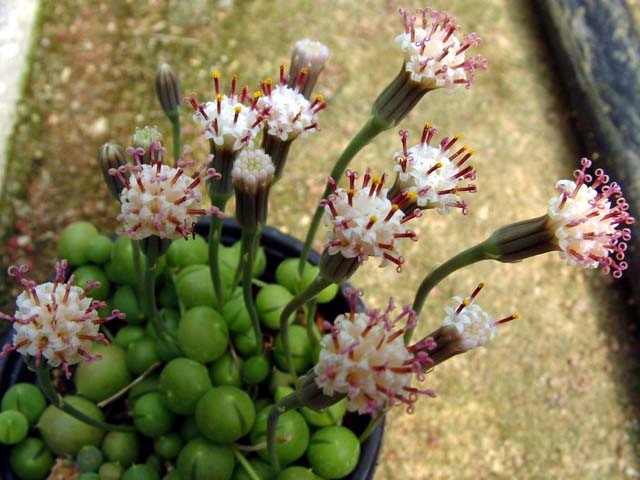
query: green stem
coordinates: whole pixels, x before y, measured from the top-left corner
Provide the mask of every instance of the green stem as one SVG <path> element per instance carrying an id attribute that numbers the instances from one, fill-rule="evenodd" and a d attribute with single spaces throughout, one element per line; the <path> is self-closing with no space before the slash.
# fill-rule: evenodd
<path id="1" fill-rule="evenodd" d="M 219 247 L 221 240 L 223 220 L 215 215 L 211 215 L 210 222 L 209 236 L 208 240 L 210 272 L 215 294 L 218 302 L 218 307 L 221 309 L 224 305 L 225 299 L 219 263 Z M 224 204 L 223 206 L 221 210 L 224 210 Z"/>
<path id="2" fill-rule="evenodd" d="M 257 345 L 257 354 L 262 353 L 262 333 L 259 319 L 255 305 L 253 296 L 252 285 L 253 270 L 255 257 L 256 238 L 260 238 L 260 228 L 256 231 L 248 231 L 245 229 L 242 230 L 241 241 L 241 252 L 240 256 L 243 267 L 243 271 L 242 286 L 244 302 L 253 324 L 254 333 L 256 337 Z"/>
<path id="3" fill-rule="evenodd" d="M 336 162 L 330 175 L 337 183 L 351 161 L 356 154 L 374 138 L 380 133 L 391 126 L 381 121 L 373 114 L 354 138 L 350 142 Z M 319 227 L 324 209 L 319 205 L 315 212 L 308 231 L 302 250 L 298 267 L 298 276 L 301 278 L 310 252 L 312 243 Z M 326 198 L 331 192 L 330 186 L 327 182 L 322 198 Z"/>
<path id="4" fill-rule="evenodd" d="M 142 268 L 141 259 L 141 254 L 139 242 L 138 240 L 131 240 L 132 246 L 133 264 L 138 286 L 143 284 L 143 280 Z M 140 295 L 143 295 L 143 292 L 139 292 Z"/>
<path id="5" fill-rule="evenodd" d="M 276 472 L 280 472 L 280 466 L 277 451 L 277 426 L 279 417 L 287 411 L 304 406 L 296 392 L 294 392 L 282 398 L 269 412 L 267 423 L 267 450 L 270 461 Z"/>
<path id="6" fill-rule="evenodd" d="M 264 288 L 265 286 L 269 285 L 269 283 L 258 279 L 256 278 L 252 278 L 252 284 L 260 288 Z"/>
<path id="7" fill-rule="evenodd" d="M 111 331 L 109 329 L 105 324 L 99 325 L 102 332 L 110 343 L 115 343 L 115 338 Z"/>
<path id="8" fill-rule="evenodd" d="M 155 291 L 155 279 L 159 254 L 156 248 L 156 242 L 151 242 L 150 247 L 146 253 L 146 267 L 144 273 L 144 279 L 142 295 L 146 317 L 151 321 L 159 340 L 165 343 L 167 347 L 176 353 L 180 355 L 180 350 L 174 337 L 161 319 L 157 309 Z"/>
<path id="9" fill-rule="evenodd" d="M 315 299 L 312 299 L 307 305 L 307 314 L 306 325 L 307 333 L 311 346 L 314 347 L 319 343 L 320 338 L 319 333 L 315 327 L 315 316 L 317 308 L 317 303 Z"/>
<path id="10" fill-rule="evenodd" d="M 359 441 L 361 444 L 365 442 L 373 432 L 376 428 L 382 419 L 383 419 L 386 412 L 382 411 L 379 414 L 371 418 L 367 426 L 363 432 L 359 437 Z"/>
<path id="11" fill-rule="evenodd" d="M 412 307 L 418 318 L 428 295 L 435 286 L 446 277 L 460 268 L 465 267 L 482 260 L 487 260 L 492 258 L 485 247 L 485 242 L 483 242 L 459 253 L 434 269 L 424 278 L 417 291 L 415 297 Z M 407 329 L 404 338 L 406 345 L 410 342 L 415 327 Z"/>
<path id="12" fill-rule="evenodd" d="M 295 370 L 293 364 L 290 344 L 288 332 L 289 322 L 289 317 L 293 314 L 306 303 L 315 297 L 325 288 L 331 284 L 331 282 L 318 275 L 308 287 L 298 294 L 286 305 L 281 314 L 280 321 L 280 330 L 284 348 L 286 360 L 289 371 L 294 378 L 296 378 Z"/>
<path id="13" fill-rule="evenodd" d="M 261 480 L 261 479 L 244 456 L 239 449 L 232 445 L 232 450 L 238 462 L 243 468 L 251 480 Z"/>
<path id="14" fill-rule="evenodd" d="M 87 415 L 66 402 L 62 396 L 56 391 L 51 379 L 49 370 L 46 366 L 42 365 L 35 368 L 38 383 L 42 391 L 51 404 L 80 421 L 94 427 L 98 428 L 102 430 L 124 432 L 135 432 L 134 428 L 130 426 L 116 425 L 111 424 L 97 420 Z"/>
<path id="15" fill-rule="evenodd" d="M 173 114 L 170 118 L 172 125 L 173 154 L 174 162 L 177 163 L 181 156 L 181 124 L 180 122 L 179 109 L 174 116 Z"/>

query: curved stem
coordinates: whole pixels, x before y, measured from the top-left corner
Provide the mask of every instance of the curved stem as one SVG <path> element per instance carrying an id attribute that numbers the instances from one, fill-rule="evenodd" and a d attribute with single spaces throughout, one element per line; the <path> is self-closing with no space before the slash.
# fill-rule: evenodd
<path id="1" fill-rule="evenodd" d="M 272 465 L 277 472 L 281 471 L 277 452 L 277 426 L 279 417 L 288 411 L 297 408 L 304 406 L 297 393 L 294 392 L 282 398 L 269 412 L 267 423 L 267 449 L 269 458 Z"/>
<path id="2" fill-rule="evenodd" d="M 318 275 L 308 287 L 298 294 L 286 305 L 281 314 L 280 321 L 280 330 L 288 368 L 293 377 L 296 378 L 295 370 L 293 364 L 290 344 L 288 332 L 289 321 L 289 317 L 293 314 L 302 306 L 307 302 L 311 300 L 315 297 L 325 288 L 331 284 L 331 282 Z"/>
<path id="3" fill-rule="evenodd" d="M 167 328 L 165 324 L 161 319 L 157 309 L 155 291 L 155 278 L 157 267 L 157 261 L 159 257 L 159 253 L 156 249 L 153 241 L 150 247 L 146 253 L 146 267 L 144 273 L 144 278 L 142 296 L 144 303 L 145 314 L 152 324 L 160 341 L 164 343 L 169 349 L 180 355 L 181 353 L 175 338 Z"/>
<path id="4" fill-rule="evenodd" d="M 336 162 L 330 175 L 337 183 L 355 155 L 374 138 L 380 133 L 391 126 L 381 121 L 372 115 L 354 138 L 352 139 Z M 312 243 L 318 229 L 324 209 L 319 205 L 315 212 L 308 231 L 302 250 L 298 267 L 298 276 L 301 278 L 310 252 Z M 321 198 L 326 198 L 331 191 L 328 182 Z"/>
<path id="5" fill-rule="evenodd" d="M 225 301 L 219 263 L 219 245 L 221 239 L 223 220 L 213 214 L 211 217 L 208 242 L 209 254 L 210 273 L 215 293 L 218 303 L 218 307 L 221 309 Z"/>
<path id="6" fill-rule="evenodd" d="M 243 228 L 241 238 L 241 252 L 240 256 L 243 267 L 243 271 L 242 286 L 244 302 L 253 324 L 254 333 L 256 337 L 257 345 L 257 354 L 262 353 L 262 333 L 258 316 L 253 297 L 252 284 L 253 271 L 256 243 L 255 239 L 260 237 L 260 229 L 257 231 L 247 231 Z"/>
<path id="7" fill-rule="evenodd" d="M 307 306 L 307 314 L 306 325 L 307 333 L 311 346 L 314 347 L 319 343 L 320 337 L 318 332 L 315 326 L 315 316 L 317 308 L 317 303 L 315 299 L 310 301 Z"/>
<path id="8" fill-rule="evenodd" d="M 141 260 L 141 255 L 139 241 L 137 240 L 131 240 L 132 248 L 132 252 L 134 269 L 136 276 L 138 286 L 142 285 L 143 281 L 142 267 Z M 139 293 L 142 294 L 142 292 Z"/>
<path id="9" fill-rule="evenodd" d="M 96 428 L 109 431 L 128 432 L 135 432 L 134 428 L 130 426 L 116 425 L 111 424 L 92 418 L 68 403 L 64 399 L 56 390 L 51 380 L 49 369 L 42 365 L 35 368 L 38 383 L 42 391 L 51 404 L 80 421 Z"/>
<path id="10" fill-rule="evenodd" d="M 174 162 L 178 162 L 181 156 L 181 126 L 180 122 L 179 109 L 176 114 L 170 118 L 172 126 L 173 153 Z"/>
<path id="11" fill-rule="evenodd" d="M 367 426 L 363 432 L 359 437 L 359 441 L 361 444 L 365 442 L 374 431 L 375 430 L 386 413 L 385 411 L 380 411 L 376 416 L 371 418 Z"/>
<path id="12" fill-rule="evenodd" d="M 231 446 L 232 450 L 236 459 L 245 471 L 251 480 L 261 480 L 251 465 L 237 447 Z"/>
<path id="13" fill-rule="evenodd" d="M 96 404 L 99 408 L 103 408 L 114 401 L 118 399 L 139 383 L 143 380 L 163 363 L 162 361 L 157 361 L 149 367 L 139 376 L 127 385 L 109 397 Z"/>
<path id="14" fill-rule="evenodd" d="M 428 295 L 435 286 L 446 277 L 460 268 L 465 267 L 482 260 L 487 260 L 492 258 L 485 248 L 485 241 L 459 253 L 434 269 L 424 278 L 417 291 L 415 297 L 412 307 L 418 318 Z M 404 338 L 406 345 L 410 342 L 415 327 L 407 329 Z"/>

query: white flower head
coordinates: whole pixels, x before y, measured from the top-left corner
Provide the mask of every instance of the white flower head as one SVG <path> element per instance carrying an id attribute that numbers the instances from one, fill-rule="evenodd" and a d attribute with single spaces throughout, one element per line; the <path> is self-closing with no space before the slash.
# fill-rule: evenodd
<path id="1" fill-rule="evenodd" d="M 280 81 L 275 87 L 270 79 L 266 79 L 261 85 L 263 92 L 257 103 L 258 109 L 265 120 L 265 133 L 277 137 L 284 142 L 293 140 L 299 136 L 318 130 L 318 113 L 327 107 L 321 94 L 310 102 L 304 95 L 299 92 L 297 87 L 292 88 L 287 85 L 287 79 L 284 73 L 284 65 L 280 66 Z"/>
<path id="2" fill-rule="evenodd" d="M 337 316 L 333 325 L 326 323 L 329 333 L 322 338 L 319 360 L 314 369 L 317 384 L 328 397 L 345 393 L 348 397 L 347 407 L 349 411 L 356 411 L 362 414 L 374 414 L 384 407 L 390 407 L 398 403 L 405 403 L 410 413 L 419 393 L 434 395 L 430 390 L 420 390 L 410 385 L 415 375 L 421 382 L 424 378 L 422 373 L 431 363 L 427 353 L 423 351 L 416 355 L 413 348 L 405 346 L 403 336 L 407 328 L 413 328 L 416 322 L 415 313 L 407 305 L 395 319 L 390 315 L 395 306 L 390 298 L 388 309 L 383 312 L 372 310 L 360 313 L 355 312 L 355 296 L 362 292 L 347 291 L 351 298 L 351 313 Z M 407 322 L 405 327 L 399 326 L 403 322 Z"/>
<path id="3" fill-rule="evenodd" d="M 409 11 L 401 9 L 400 13 L 403 17 L 405 32 L 396 37 L 396 41 L 405 54 L 405 70 L 410 73 L 411 79 L 429 89 L 445 87 L 451 89 L 462 86 L 469 88 L 475 77 L 475 69 L 484 69 L 488 66 L 486 59 L 480 55 L 466 57 L 467 51 L 470 47 L 480 45 L 480 38 L 474 33 L 463 35 L 461 40 L 456 34 L 459 27 L 456 23 L 456 19 L 445 12 L 440 12 L 428 8 L 417 10 L 417 16 L 411 15 Z"/>
<path id="4" fill-rule="evenodd" d="M 307 39 L 296 40 L 292 54 L 289 73 L 288 86 L 297 90 L 308 99 L 318 79 L 320 73 L 329 57 L 329 48 L 320 42 Z"/>
<path id="5" fill-rule="evenodd" d="M 100 324 L 115 318 L 125 318 L 122 314 L 115 309 L 110 317 L 101 320 L 96 310 L 107 305 L 103 302 L 95 301 L 87 295 L 91 289 L 100 285 L 96 282 L 89 283 L 86 289 L 72 285 L 73 276 L 65 281 L 67 264 L 65 260 L 56 264 L 56 277 L 54 281 L 38 285 L 23 277 L 27 270 L 26 266 L 18 267 L 13 266 L 8 269 L 8 274 L 18 279 L 24 290 L 16 299 L 16 311 L 13 317 L 0 313 L 0 317 L 13 323 L 14 330 L 13 343 L 4 347 L 0 356 L 15 350 L 26 356 L 34 357 L 38 367 L 43 359 L 52 367 L 62 366 L 67 376 L 71 375 L 69 366 L 84 360 L 89 361 L 95 359 L 88 352 L 93 342 L 98 341 L 108 344 L 107 340 L 99 331 Z"/>
<path id="6" fill-rule="evenodd" d="M 547 215 L 549 228 L 555 232 L 561 256 L 570 264 L 591 268 L 596 268 L 602 264 L 604 273 L 612 272 L 614 278 L 619 278 L 628 265 L 624 259 L 628 241 L 631 237 L 630 229 L 622 226 L 633 224 L 636 220 L 627 213 L 629 206 L 623 197 L 620 186 L 614 182 L 609 183 L 609 178 L 602 169 L 595 170 L 595 178 L 586 171 L 593 163 L 584 157 L 581 162 L 582 168 L 574 172 L 575 180 L 560 180 L 557 184 L 558 195 L 550 199 Z"/>
<path id="7" fill-rule="evenodd" d="M 140 148 L 134 149 L 130 147 L 127 151 L 135 157 L 135 165 L 126 165 L 109 173 L 117 176 L 125 185 L 120 194 L 121 212 L 117 218 L 123 224 L 118 233 L 126 235 L 135 240 L 140 240 L 154 235 L 162 238 L 173 239 L 182 237 L 186 238 L 192 231 L 198 217 L 209 213 L 220 214 L 217 209 L 206 210 L 200 206 L 202 198 L 198 185 L 205 179 L 218 176 L 214 169 L 205 169 L 210 161 L 204 162 L 192 177 L 183 170 L 194 163 L 190 160 L 186 160 L 188 153 L 187 147 L 177 168 L 162 164 L 164 149 L 152 143 L 151 165 L 141 163 L 146 151 Z"/>
<path id="8" fill-rule="evenodd" d="M 451 326 L 456 329 L 458 336 L 455 340 L 458 353 L 464 352 L 485 345 L 497 335 L 498 331 L 498 325 L 503 324 L 509 321 L 519 318 L 517 314 L 497 320 L 474 302 L 476 297 L 485 284 L 481 283 L 468 298 L 464 298 L 457 296 L 452 298 L 457 307 L 445 307 L 446 316 L 443 322 L 443 327 Z"/>
<path id="9" fill-rule="evenodd" d="M 381 177 L 372 177 L 369 169 L 366 170 L 361 188 L 356 187 L 357 173 L 347 170 L 346 175 L 349 179 L 349 187 L 345 189 L 337 187 L 332 178 L 330 181 L 333 191 L 323 202 L 325 210 L 323 222 L 332 229 L 327 233 L 328 243 L 328 254 L 333 255 L 339 253 L 346 258 L 358 258 L 361 264 L 370 256 L 382 258 L 380 266 L 385 266 L 390 262 L 395 264 L 400 272 L 404 259 L 397 250 L 397 240 L 405 238 L 417 239 L 414 232 L 405 228 L 404 223 L 420 214 L 419 209 L 407 216 L 402 210 L 402 206 L 415 200 L 415 195 L 410 192 L 401 192 L 396 198 L 388 199 L 384 187 L 386 180 L 386 174 Z"/>
<path id="10" fill-rule="evenodd" d="M 430 144 L 436 131 L 428 122 L 424 128 L 420 144 L 407 148 L 407 131 L 400 131 L 403 146 L 403 150 L 394 154 L 396 164 L 394 168 L 397 174 L 392 194 L 405 189 L 416 194 L 416 202 L 408 208 L 416 207 L 423 209 L 435 208 L 441 214 L 448 214 L 452 208 L 459 208 L 464 215 L 468 212 L 467 203 L 461 198 L 460 193 L 476 193 L 476 186 L 472 184 L 463 184 L 463 182 L 476 179 L 476 170 L 470 165 L 465 165 L 475 151 L 465 146 L 459 147 L 455 146 L 460 137 L 458 134 L 450 138 L 444 137 L 436 148 Z"/>
<path id="11" fill-rule="evenodd" d="M 232 173 L 233 183 L 236 188 L 241 190 L 246 193 L 253 194 L 260 190 L 268 189 L 273 181 L 275 172 L 275 168 L 271 159 L 262 149 L 244 149 L 238 156 L 234 163 Z"/>
<path id="12" fill-rule="evenodd" d="M 254 94 L 252 101 L 249 97 L 248 87 L 243 87 L 238 95 L 236 84 L 238 80 L 233 76 L 229 95 L 221 94 L 219 80 L 219 74 L 216 70 L 213 74 L 216 95 L 214 100 L 199 105 L 194 96 L 188 98 L 195 112 L 192 118 L 201 124 L 203 136 L 211 141 L 221 150 L 237 152 L 246 146 L 252 146 L 254 138 L 258 134 L 262 120 L 256 109 L 258 95 Z"/>

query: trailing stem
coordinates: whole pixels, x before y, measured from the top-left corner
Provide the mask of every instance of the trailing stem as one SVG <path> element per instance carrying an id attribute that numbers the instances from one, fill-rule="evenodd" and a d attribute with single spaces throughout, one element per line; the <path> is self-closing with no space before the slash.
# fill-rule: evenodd
<path id="1" fill-rule="evenodd" d="M 223 220 L 215 215 L 210 215 L 210 225 L 208 242 L 209 254 L 209 261 L 210 273 L 219 309 L 223 307 L 226 300 L 220 271 L 219 258 L 219 247 L 221 243 Z M 214 195 L 211 202 L 222 212 L 224 212 L 229 196 L 220 196 Z"/>
<path id="2" fill-rule="evenodd" d="M 257 354 L 262 353 L 262 334 L 259 320 L 253 297 L 252 284 L 253 270 L 255 258 L 256 242 L 256 238 L 260 239 L 260 228 L 256 231 L 250 231 L 242 230 L 241 257 L 241 261 L 243 272 L 242 283 L 243 299 L 248 312 L 251 318 L 257 343 Z"/>
<path id="3" fill-rule="evenodd" d="M 236 446 L 232 446 L 232 450 L 236 459 L 245 471 L 251 480 L 261 480 L 261 479 L 241 452 Z"/>
<path id="4" fill-rule="evenodd" d="M 174 161 L 176 163 L 178 162 L 181 156 L 181 126 L 179 113 L 179 109 L 175 109 L 175 113 L 169 116 L 172 126 L 173 153 Z"/>
<path id="5" fill-rule="evenodd" d="M 280 416 L 290 410 L 304 406 L 296 392 L 294 392 L 284 397 L 270 410 L 267 423 L 267 449 L 269 458 L 272 465 L 277 472 L 281 471 L 277 452 L 277 425 Z"/>
<path id="6" fill-rule="evenodd" d="M 164 343 L 167 347 L 176 353 L 180 355 L 180 350 L 174 337 L 161 319 L 157 309 L 155 291 L 155 279 L 159 254 L 155 242 L 150 242 L 150 247 L 146 253 L 146 267 L 144 273 L 144 278 L 142 296 L 144 304 L 145 315 L 151 321 L 160 341 Z"/>
<path id="7" fill-rule="evenodd" d="M 285 307 L 282 312 L 280 319 L 280 330 L 288 369 L 294 378 L 296 377 L 292 359 L 291 349 L 289 335 L 289 317 L 307 302 L 314 298 L 325 288 L 331 284 L 331 282 L 318 275 L 308 287 L 294 297 Z"/>
<path id="8" fill-rule="evenodd" d="M 42 391 L 51 404 L 80 421 L 96 428 L 108 431 L 129 432 L 135 432 L 134 428 L 130 426 L 115 425 L 97 420 L 87 415 L 66 402 L 62 396 L 56 391 L 52 382 L 49 369 L 44 365 L 40 365 L 35 368 L 38 383 Z"/>

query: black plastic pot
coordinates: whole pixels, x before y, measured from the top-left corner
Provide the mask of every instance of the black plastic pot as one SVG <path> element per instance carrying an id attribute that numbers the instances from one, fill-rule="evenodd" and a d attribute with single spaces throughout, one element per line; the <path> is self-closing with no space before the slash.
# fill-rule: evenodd
<path id="1" fill-rule="evenodd" d="M 299 257 L 302 249 L 302 242 L 271 227 L 265 227 L 262 234 L 261 243 L 266 253 L 267 263 L 266 273 L 260 278 L 266 281 L 274 281 L 274 273 L 277 265 L 287 258 Z M 359 462 L 354 472 L 346 478 L 350 480 L 367 480 L 373 478 L 374 473 L 379 457 L 384 435 L 384 421 L 382 421 L 367 440 L 363 443 Z M 0 359 L 0 397 L 12 385 L 18 382 L 35 382 L 35 377 L 27 368 L 20 354 L 14 353 Z M 349 310 L 349 305 L 343 290 L 347 285 L 343 285 L 340 294 L 331 302 L 319 306 L 319 312 L 326 318 L 331 319 Z M 225 220 L 222 238 L 222 242 L 227 245 L 231 244 L 239 240 L 241 231 L 237 223 L 231 220 Z M 351 429 L 357 434 L 361 433 L 369 422 L 369 417 L 348 413 L 344 419 L 343 425 Z M 9 480 L 16 480 L 9 467 L 8 460 L 10 448 L 0 444 L 0 479 Z M 204 219 L 196 226 L 196 232 L 206 237 L 209 229 L 208 219 Z M 311 252 L 310 259 L 312 263 L 317 264 L 320 256 L 315 252 Z M 9 340 L 11 333 L 0 343 L 0 348 Z M 365 306 L 360 304 L 360 309 Z"/>

